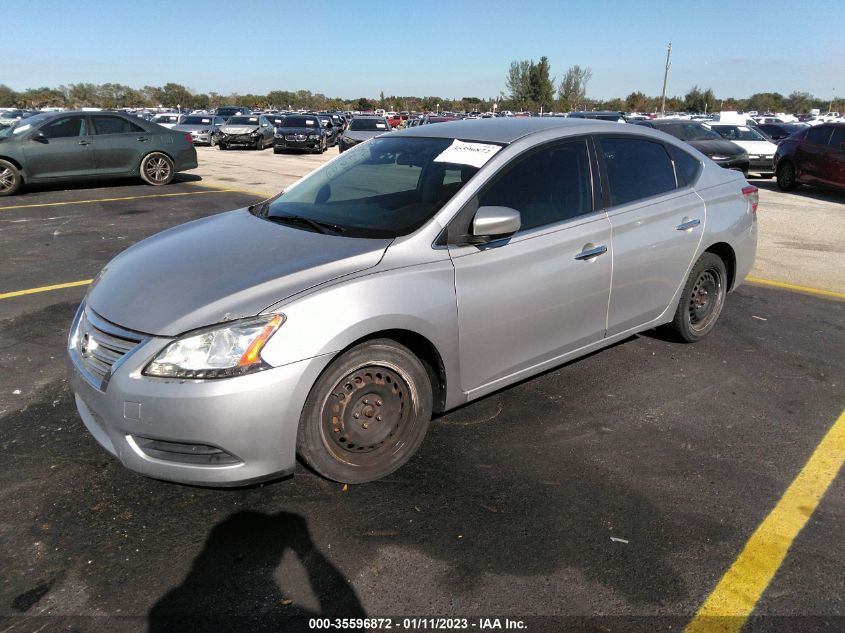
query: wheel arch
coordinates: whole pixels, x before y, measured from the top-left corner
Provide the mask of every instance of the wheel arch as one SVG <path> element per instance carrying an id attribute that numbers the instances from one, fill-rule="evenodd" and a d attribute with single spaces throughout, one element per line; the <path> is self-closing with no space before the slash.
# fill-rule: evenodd
<path id="1" fill-rule="evenodd" d="M 21 162 L 10 156 L 0 155 L 0 160 L 4 160 L 14 165 L 19 172 L 21 176 L 21 181 L 25 183 L 25 178 L 26 174 Z"/>
<path id="2" fill-rule="evenodd" d="M 728 285 L 727 291 L 732 290 L 735 284 L 736 266 L 737 268 L 736 258 L 736 254 L 733 248 L 727 242 L 717 242 L 708 247 L 704 252 L 708 252 L 716 255 L 725 263 Z"/>
<path id="3" fill-rule="evenodd" d="M 423 364 L 428 374 L 432 385 L 433 407 L 434 412 L 439 413 L 445 411 L 447 392 L 447 378 L 445 364 L 439 351 L 432 341 L 417 332 L 407 329 L 394 328 L 375 331 L 360 337 L 335 354 L 332 362 L 350 349 L 365 342 L 378 339 L 388 339 L 397 342 L 410 350 Z"/>

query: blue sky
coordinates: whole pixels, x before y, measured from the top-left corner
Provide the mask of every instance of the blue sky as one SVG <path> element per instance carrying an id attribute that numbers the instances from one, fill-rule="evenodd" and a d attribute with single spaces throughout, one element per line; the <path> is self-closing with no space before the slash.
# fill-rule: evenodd
<path id="1" fill-rule="evenodd" d="M 511 60 L 549 58 L 553 75 L 560 79 L 570 65 L 590 66 L 593 72 L 587 95 L 597 98 L 622 97 L 637 89 L 656 96 L 661 90 L 667 42 L 673 43 L 668 93 L 682 95 L 694 85 L 713 88 L 718 97 L 743 97 L 760 91 L 806 91 L 825 99 L 845 97 L 845 14 L 831 2 L 804 1 L 728 2 L 672 0 L 665 3 L 581 0 L 577 2 L 472 0 L 395 2 L 245 0 L 241 1 L 149 0 L 122 2 L 118 0 L 28 0 L 3 16 L 0 81 L 15 89 L 83 82 L 116 82 L 138 87 L 176 82 L 199 92 L 256 92 L 303 89 L 346 98 L 384 94 L 493 97 L 505 89 L 504 78 Z"/>

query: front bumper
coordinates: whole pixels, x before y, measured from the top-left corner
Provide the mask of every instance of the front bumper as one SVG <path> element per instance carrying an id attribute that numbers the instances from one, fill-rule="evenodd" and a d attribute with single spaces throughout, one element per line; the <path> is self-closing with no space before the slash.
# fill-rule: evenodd
<path id="1" fill-rule="evenodd" d="M 228 135 L 224 134 L 219 140 L 219 142 L 228 146 L 254 146 L 260 136 L 253 136 L 249 134 L 235 135 Z"/>
<path id="2" fill-rule="evenodd" d="M 192 139 L 195 144 L 205 144 L 210 145 L 212 141 L 212 133 L 205 133 L 191 132 Z"/>
<path id="3" fill-rule="evenodd" d="M 745 156 L 736 156 L 721 160 L 714 160 L 718 165 L 724 168 L 746 172 L 749 170 L 749 159 Z"/>
<path id="4" fill-rule="evenodd" d="M 100 387 L 91 381 L 76 349 L 68 346 L 68 365 L 69 381 L 80 416 L 93 437 L 126 467 L 149 477 L 190 484 L 212 486 L 236 486 L 290 474 L 294 471 L 297 430 L 303 407 L 312 384 L 329 361 L 329 357 L 322 356 L 239 377 L 214 380 L 177 380 L 146 377 L 140 373 L 148 362 L 173 339 L 148 336 L 116 363 L 104 386 Z"/>
<path id="5" fill-rule="evenodd" d="M 749 156 L 749 170 L 756 173 L 774 173 L 774 169 L 773 156 L 758 156 L 760 157 Z"/>
<path id="6" fill-rule="evenodd" d="M 321 147 L 322 143 L 321 139 L 291 139 L 276 137 L 274 137 L 273 144 L 275 149 L 317 149 Z"/>

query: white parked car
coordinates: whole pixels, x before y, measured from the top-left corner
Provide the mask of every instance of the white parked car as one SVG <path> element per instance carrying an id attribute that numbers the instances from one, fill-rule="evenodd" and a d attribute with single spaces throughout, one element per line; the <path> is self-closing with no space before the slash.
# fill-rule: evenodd
<path id="1" fill-rule="evenodd" d="M 766 139 L 760 132 L 745 125 L 730 123 L 713 122 L 704 124 L 724 138 L 739 146 L 747 152 L 749 157 L 749 172 L 758 173 L 763 177 L 771 178 L 774 174 L 773 163 L 777 145 Z"/>
<path id="2" fill-rule="evenodd" d="M 169 129 L 181 123 L 185 115 L 183 115 L 176 113 L 162 113 L 154 116 L 150 121 Z"/>

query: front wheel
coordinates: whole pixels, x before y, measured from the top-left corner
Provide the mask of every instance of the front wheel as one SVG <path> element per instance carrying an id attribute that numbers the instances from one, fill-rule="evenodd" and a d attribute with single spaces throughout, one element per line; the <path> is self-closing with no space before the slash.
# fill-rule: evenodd
<path id="1" fill-rule="evenodd" d="M 421 361 L 407 348 L 390 339 L 377 339 L 356 346 L 335 360 L 317 380 L 308 396 L 299 424 L 297 443 L 298 453 L 309 466 L 328 479 L 353 484 L 371 482 L 392 473 L 408 461 L 421 444 L 431 420 L 433 396 L 429 375 Z"/>
<path id="2" fill-rule="evenodd" d="M 684 287 L 671 327 L 680 339 L 685 342 L 696 342 L 708 334 L 714 327 L 723 307 L 727 290 L 727 281 L 726 268 L 722 259 L 713 253 L 704 253 L 695 264 Z"/>
<path id="3" fill-rule="evenodd" d="M 175 175 L 175 169 L 173 161 L 166 155 L 160 152 L 154 152 L 145 156 L 142 160 L 140 168 L 140 173 L 143 180 L 148 184 L 156 186 L 160 186 L 168 184 L 172 181 Z"/>
<path id="4" fill-rule="evenodd" d="M 0 160 L 0 196 L 4 196 L 11 195 L 17 192 L 20 187 L 22 180 L 20 172 L 14 164 L 5 160 Z"/>
<path id="5" fill-rule="evenodd" d="M 209 146 L 212 147 L 216 146 L 218 143 L 218 138 L 215 134 L 210 134 L 209 139 Z"/>
<path id="6" fill-rule="evenodd" d="M 794 166 L 788 162 L 782 162 L 778 165 L 776 175 L 777 179 L 776 181 L 779 188 L 784 191 L 790 191 L 795 189 L 797 185 L 795 170 Z"/>
<path id="7" fill-rule="evenodd" d="M 259 137 L 256 141 L 255 148 L 256 150 L 261 151 L 265 148 L 265 140 L 263 136 L 259 136 Z"/>

